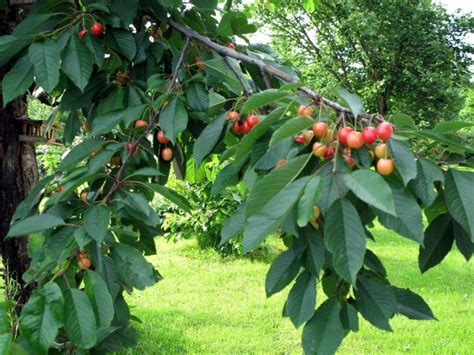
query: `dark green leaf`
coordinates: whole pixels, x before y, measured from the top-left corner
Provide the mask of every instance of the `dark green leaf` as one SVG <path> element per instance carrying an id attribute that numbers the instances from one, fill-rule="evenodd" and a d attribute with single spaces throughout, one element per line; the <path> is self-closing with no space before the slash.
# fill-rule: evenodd
<path id="1" fill-rule="evenodd" d="M 436 318 L 428 305 L 423 299 L 423 298 L 409 289 L 404 289 L 393 286 L 391 286 L 392 291 L 396 297 L 398 313 L 402 314 L 411 319 L 420 320 L 436 320 Z"/>
<path id="2" fill-rule="evenodd" d="M 3 104 L 4 106 L 17 97 L 24 94 L 32 83 L 33 81 L 33 72 L 34 74 L 33 66 L 28 56 L 24 56 L 17 61 L 13 67 L 4 77 L 2 81 L 3 95 Z"/>
<path id="3" fill-rule="evenodd" d="M 194 144 L 193 149 L 194 158 L 196 166 L 199 166 L 202 161 L 206 156 L 210 154 L 218 142 L 225 124 L 226 118 L 226 114 L 222 113 L 209 124 L 206 127 L 202 132 Z"/>
<path id="4" fill-rule="evenodd" d="M 267 298 L 274 294 L 280 291 L 288 285 L 296 276 L 300 268 L 300 264 L 294 249 L 290 249 L 285 252 L 276 258 L 272 264 L 267 274 L 265 283 L 265 287 Z"/>
<path id="5" fill-rule="evenodd" d="M 357 280 L 357 289 L 355 292 L 356 302 L 358 309 L 365 319 L 375 326 L 381 329 L 391 331 L 389 320 L 397 310 L 397 301 L 390 287 L 374 280 L 362 277 Z"/>
<path id="6" fill-rule="evenodd" d="M 105 328 L 109 326 L 113 320 L 114 314 L 113 300 L 108 289 L 107 285 L 101 276 L 97 273 L 91 270 L 87 270 L 84 276 L 85 291 L 92 305 L 96 315 L 97 325 L 100 328 Z"/>
<path id="7" fill-rule="evenodd" d="M 341 309 L 340 314 L 341 323 L 342 323 L 344 329 L 349 331 L 350 330 L 356 332 L 359 330 L 358 313 L 354 306 L 349 303 L 345 302 L 344 302 Z"/>
<path id="8" fill-rule="evenodd" d="M 176 192 L 164 186 L 156 184 L 148 184 L 147 186 L 154 190 L 154 191 L 158 193 L 181 208 L 185 211 L 189 213 L 191 212 L 192 208 L 190 204 L 187 200 L 187 199 L 182 196 Z"/>
<path id="9" fill-rule="evenodd" d="M 351 93 L 347 90 L 345 88 L 339 87 L 337 90 L 338 95 L 347 103 L 351 110 L 354 116 L 356 116 L 363 112 L 363 104 L 361 99 L 358 95 Z"/>
<path id="10" fill-rule="evenodd" d="M 290 291 L 288 297 L 286 304 L 285 303 L 286 312 L 295 326 L 297 328 L 310 319 L 313 315 L 315 311 L 316 299 L 316 277 L 309 272 L 303 271 L 298 277 L 294 285 Z"/>
<path id="11" fill-rule="evenodd" d="M 472 172 L 453 170 L 455 169 L 449 169 L 446 174 L 445 181 L 445 198 L 448 209 L 451 215 L 464 229 L 470 236 L 472 242 L 474 242 L 474 173 Z"/>
<path id="12" fill-rule="evenodd" d="M 104 145 L 106 142 L 102 140 L 97 140 L 94 139 L 90 140 L 86 140 L 82 142 L 71 150 L 67 156 L 62 160 L 60 165 L 58 169 L 60 171 L 64 171 L 75 165 L 75 164 L 89 156 L 94 150 Z"/>
<path id="13" fill-rule="evenodd" d="M 269 143 L 270 147 L 283 140 L 289 137 L 293 137 L 300 132 L 310 127 L 315 122 L 313 118 L 305 116 L 299 116 L 290 119 L 287 121 L 273 133 L 272 137 Z"/>
<path id="14" fill-rule="evenodd" d="M 450 214 L 443 214 L 434 219 L 426 229 L 424 241 L 425 247 L 420 247 L 418 260 L 421 272 L 425 272 L 432 267 L 440 263 L 451 249 L 453 244 L 454 238 L 452 227 L 451 218 Z"/>
<path id="15" fill-rule="evenodd" d="M 90 349 L 96 344 L 97 336 L 96 320 L 92 306 L 84 291 L 74 288 L 66 289 L 64 295 L 65 300 L 64 315 L 64 325 L 65 331 L 70 341 L 76 346 L 83 349 Z"/>
<path id="16" fill-rule="evenodd" d="M 209 105 L 209 97 L 206 89 L 204 84 L 196 81 L 192 81 L 188 86 L 186 91 L 186 95 L 187 101 L 193 110 L 198 111 L 204 112 L 208 109 Z"/>
<path id="17" fill-rule="evenodd" d="M 45 91 L 49 93 L 55 88 L 59 81 L 60 73 L 59 75 L 60 61 L 60 50 L 56 43 L 50 39 L 44 39 L 46 40 L 34 42 L 29 48 L 29 58 L 35 69 L 35 75 L 36 81 Z"/>
<path id="18" fill-rule="evenodd" d="M 87 84 L 92 73 L 93 65 L 93 60 L 90 51 L 82 39 L 75 35 L 71 35 L 63 54 L 62 68 L 64 72 L 79 89 L 83 92 Z"/>
<path id="19" fill-rule="evenodd" d="M 17 222 L 12 225 L 7 235 L 8 237 L 12 237 L 23 236 L 37 232 L 43 231 L 49 229 L 66 224 L 63 219 L 55 215 L 44 213 L 45 214 L 36 215 Z"/>
<path id="20" fill-rule="evenodd" d="M 409 148 L 404 144 L 400 142 L 393 139 L 389 139 L 387 143 L 390 152 L 395 162 L 395 166 L 402 177 L 405 187 L 412 180 L 416 178 L 417 174 L 417 167 L 415 157 Z"/>
<path id="21" fill-rule="evenodd" d="M 84 226 L 87 233 L 94 239 L 99 243 L 103 241 L 105 237 L 107 232 L 110 219 L 110 209 L 106 206 L 100 206 L 96 205 L 86 210 L 84 217 Z"/>
<path id="22" fill-rule="evenodd" d="M 326 214 L 325 219 L 324 239 L 326 247 L 333 254 L 333 266 L 335 270 L 340 276 L 353 285 L 355 285 L 357 274 L 363 264 L 364 257 L 366 250 L 366 244 L 365 233 L 357 211 L 349 201 L 344 199 L 338 199 L 330 208 Z"/>
<path id="23" fill-rule="evenodd" d="M 372 170 L 366 169 L 361 169 L 355 171 L 348 175 L 344 176 L 346 186 L 360 199 L 370 205 L 392 215 L 395 215 L 395 208 L 391 190 L 389 186 L 381 176 Z"/>
<path id="24" fill-rule="evenodd" d="M 245 209 L 245 204 L 243 203 L 239 205 L 239 206 L 236 212 L 225 221 L 221 231 L 221 240 L 219 245 L 221 246 L 231 239 L 238 235 L 238 234 L 242 232 L 245 226 L 245 217 L 244 213 Z"/>
<path id="25" fill-rule="evenodd" d="M 456 245 L 461 254 L 465 257 L 466 261 L 469 261 L 471 257 L 474 250 L 474 243 L 470 239 L 468 235 L 459 223 L 452 219 L 453 230 L 454 238 L 455 236 Z"/>
<path id="26" fill-rule="evenodd" d="M 341 305 L 337 299 L 333 298 L 329 298 L 319 306 L 312 318 L 307 322 L 303 330 L 302 339 L 302 343 L 305 354 L 331 354 L 335 353 L 340 344 L 348 332 L 344 328 L 340 318 Z"/>
<path id="27" fill-rule="evenodd" d="M 307 225 L 308 221 L 314 218 L 314 208 L 322 193 L 322 180 L 320 176 L 313 176 L 309 181 L 305 188 L 303 195 L 299 201 L 298 206 L 298 217 L 297 222 L 300 227 Z"/>
<path id="28" fill-rule="evenodd" d="M 163 130 L 165 135 L 169 138 L 172 143 L 175 144 L 178 134 L 185 130 L 187 126 L 188 122 L 188 114 L 182 102 L 178 97 L 174 97 L 171 101 L 163 110 L 160 115 L 160 126 Z"/>
<path id="29" fill-rule="evenodd" d="M 436 164 L 424 158 L 417 158 L 417 174 L 416 179 L 410 182 L 410 186 L 415 192 L 417 196 L 423 203 L 425 207 L 429 206 L 433 203 L 436 198 L 438 194 L 434 187 L 434 182 L 444 182 L 444 177 L 442 172 Z"/>
<path id="30" fill-rule="evenodd" d="M 399 129 L 405 127 L 411 128 L 415 129 L 415 123 L 411 117 L 405 114 L 397 114 L 393 115 L 392 120 L 397 129 Z"/>
<path id="31" fill-rule="evenodd" d="M 434 129 L 434 131 L 441 133 L 448 133 L 457 131 L 461 129 L 474 126 L 474 122 L 464 121 L 444 121 L 446 122 L 441 122 L 436 125 Z"/>
<path id="32" fill-rule="evenodd" d="M 130 61 L 132 61 L 136 54 L 137 50 L 136 42 L 132 33 L 126 30 L 122 29 L 114 29 L 111 31 L 107 31 L 106 35 L 104 39 L 105 43 L 113 49 L 126 57 Z"/>
<path id="33" fill-rule="evenodd" d="M 245 103 L 241 110 L 241 114 L 245 114 L 253 110 L 280 100 L 289 96 L 288 92 L 281 91 L 274 89 L 269 89 L 264 91 L 257 93 L 251 96 Z"/>
<path id="34" fill-rule="evenodd" d="M 120 109 L 105 113 L 105 114 L 95 118 L 92 125 L 92 130 L 91 134 L 95 136 L 110 132 L 114 128 L 121 122 L 124 117 L 125 110 Z"/>

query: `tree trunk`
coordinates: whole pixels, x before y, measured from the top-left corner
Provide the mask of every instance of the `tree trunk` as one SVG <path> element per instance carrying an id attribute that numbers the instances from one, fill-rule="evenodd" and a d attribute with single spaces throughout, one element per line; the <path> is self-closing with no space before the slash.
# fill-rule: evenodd
<path id="1" fill-rule="evenodd" d="M 26 96 L 20 97 L 3 108 L 3 101 L 0 94 L 0 229 L 1 251 L 3 263 L 6 295 L 9 299 L 14 299 L 21 304 L 25 303 L 31 292 L 31 288 L 25 285 L 22 276 L 28 267 L 29 263 L 27 252 L 27 236 L 8 239 L 4 237 L 8 232 L 11 220 L 16 208 L 29 192 L 38 180 L 38 173 L 34 145 L 21 143 L 17 140 L 23 126 L 16 118 L 26 117 Z M 3 26 L 7 23 L 0 13 L 1 24 L 0 28 L 0 35 L 9 33 L 10 29 Z M 4 76 L 8 72 L 9 66 L 0 67 L 0 84 Z"/>

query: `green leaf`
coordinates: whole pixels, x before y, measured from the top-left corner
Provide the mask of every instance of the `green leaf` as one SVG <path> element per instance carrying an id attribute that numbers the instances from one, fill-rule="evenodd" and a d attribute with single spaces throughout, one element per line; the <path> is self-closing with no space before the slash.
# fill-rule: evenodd
<path id="1" fill-rule="evenodd" d="M 124 112 L 123 113 L 123 122 L 128 126 L 138 119 L 142 118 L 144 112 L 147 107 L 144 103 L 140 105 L 130 106 L 126 108 Z"/>
<path id="2" fill-rule="evenodd" d="M 16 221 L 24 218 L 32 212 L 34 208 L 39 202 L 45 191 L 47 185 L 53 180 L 54 176 L 46 176 L 37 182 L 33 189 L 29 193 L 27 197 L 18 205 L 13 216 L 12 221 Z"/>
<path id="3" fill-rule="evenodd" d="M 451 216 L 448 214 L 443 214 L 434 219 L 430 224 L 425 231 L 425 247 L 420 247 L 418 260 L 420 269 L 422 273 L 426 272 L 430 268 L 440 263 L 451 249 L 454 241 L 454 238 L 451 221 Z"/>
<path id="4" fill-rule="evenodd" d="M 306 260 L 305 269 L 313 274 L 319 278 L 319 273 L 324 265 L 326 260 L 326 252 L 324 244 L 323 236 L 320 231 L 317 230 L 311 226 L 309 226 L 300 230 L 300 234 L 305 237 L 308 243 L 308 247 L 306 250 Z"/>
<path id="5" fill-rule="evenodd" d="M 364 259 L 364 264 L 367 268 L 385 278 L 387 275 L 386 269 L 381 261 L 373 252 L 368 249 L 367 248 L 366 253 Z"/>
<path id="6" fill-rule="evenodd" d="M 289 93 L 275 89 L 267 89 L 267 90 L 257 93 L 251 96 L 245 103 L 241 110 L 241 114 L 246 114 L 251 111 L 261 107 L 283 99 L 288 97 Z"/>
<path id="7" fill-rule="evenodd" d="M 306 186 L 303 195 L 299 201 L 298 206 L 298 218 L 297 220 L 298 226 L 303 227 L 314 217 L 314 208 L 322 193 L 322 180 L 320 176 L 313 176 Z"/>
<path id="8" fill-rule="evenodd" d="M 417 196 L 422 202 L 425 207 L 429 206 L 433 203 L 436 198 L 438 194 L 434 187 L 434 182 L 439 182 L 444 183 L 444 177 L 442 172 L 436 164 L 424 158 L 417 158 L 417 175 L 415 179 L 411 181 L 409 186 L 413 189 Z"/>
<path id="9" fill-rule="evenodd" d="M 383 284 L 368 278 L 362 277 L 357 280 L 357 289 L 355 292 L 357 308 L 366 320 L 375 326 L 381 329 L 391 331 L 392 329 L 389 323 L 389 320 L 397 310 L 397 301 L 391 289 L 388 285 Z"/>
<path id="10" fill-rule="evenodd" d="M 285 252 L 276 258 L 272 264 L 267 274 L 265 283 L 265 287 L 267 298 L 274 294 L 280 291 L 288 285 L 296 276 L 300 268 L 300 264 L 294 249 L 290 249 Z"/>
<path id="11" fill-rule="evenodd" d="M 404 289 L 393 286 L 390 287 L 396 298 L 398 313 L 405 315 L 408 319 L 423 320 L 437 320 L 427 303 L 423 299 L 423 298 L 409 289 Z"/>
<path id="12" fill-rule="evenodd" d="M 191 0 L 191 3 L 202 11 L 211 12 L 215 10 L 217 6 L 218 2 L 218 0 Z"/>
<path id="13" fill-rule="evenodd" d="M 97 338 L 97 333 L 96 320 L 92 306 L 88 298 L 84 292 L 76 288 L 65 289 L 64 296 L 65 300 L 64 315 L 64 325 L 65 331 L 70 341 L 76 346 L 83 349 L 90 349 L 96 344 Z"/>
<path id="14" fill-rule="evenodd" d="M 340 344 L 348 332 L 343 327 L 340 317 L 341 305 L 337 299 L 333 298 L 329 298 L 323 303 L 318 308 L 311 319 L 306 324 L 303 330 L 302 337 L 302 344 L 305 354 L 331 354 L 335 353 Z"/>
<path id="15" fill-rule="evenodd" d="M 3 95 L 3 105 L 5 106 L 11 101 L 17 97 L 24 94 L 31 85 L 33 81 L 33 72 L 34 74 L 33 65 L 28 56 L 24 56 L 17 61 L 13 67 L 4 77 L 2 81 Z"/>
<path id="16" fill-rule="evenodd" d="M 412 180 L 416 178 L 417 174 L 417 167 L 415 157 L 409 148 L 404 144 L 400 142 L 393 139 L 389 139 L 387 143 L 390 152 L 395 162 L 395 166 L 402 177 L 405 187 Z"/>
<path id="17" fill-rule="evenodd" d="M 84 276 L 84 284 L 86 293 L 93 307 L 97 321 L 97 326 L 100 328 L 105 328 L 110 325 L 114 317 L 114 310 L 112 297 L 104 280 L 99 274 L 91 270 L 87 270 Z"/>
<path id="18" fill-rule="evenodd" d="M 104 38 L 106 45 L 123 55 L 131 62 L 134 58 L 136 54 L 137 50 L 136 42 L 132 33 L 126 30 L 122 29 L 114 29 L 107 32 Z"/>
<path id="19" fill-rule="evenodd" d="M 363 112 L 363 104 L 361 99 L 358 95 L 351 93 L 347 90 L 345 88 L 339 87 L 337 89 L 337 94 L 347 103 L 351 110 L 354 116 L 358 116 L 359 114 Z"/>
<path id="20" fill-rule="evenodd" d="M 111 256 L 121 276 L 126 283 L 132 287 L 142 290 L 149 286 L 153 285 L 159 280 L 153 267 L 150 263 L 148 263 L 141 253 L 136 249 L 130 246 L 123 244 L 116 244 L 112 249 Z"/>
<path id="21" fill-rule="evenodd" d="M 35 74 L 36 82 L 48 93 L 52 91 L 58 84 L 60 75 L 59 73 L 60 63 L 60 50 L 56 43 L 50 39 L 44 39 L 46 40 L 34 42 L 29 48 L 29 58 L 35 69 Z"/>
<path id="22" fill-rule="evenodd" d="M 110 209 L 106 206 L 101 206 L 95 205 L 85 211 L 84 218 L 84 226 L 87 233 L 95 240 L 100 243 L 104 240 L 107 233 L 108 227 L 110 220 Z"/>
<path id="23" fill-rule="evenodd" d="M 453 139 L 446 135 L 442 133 L 433 130 L 427 129 L 421 130 L 414 130 L 407 132 L 411 135 L 419 138 L 423 138 L 433 140 L 440 143 L 444 144 L 467 151 L 469 153 L 474 153 L 474 146 L 464 143 L 458 139 Z"/>
<path id="24" fill-rule="evenodd" d="M 204 84 L 200 82 L 192 81 L 188 86 L 186 90 L 186 97 L 188 103 L 194 111 L 199 111 L 204 112 L 208 109 L 209 105 L 209 97 L 206 88 Z"/>
<path id="25" fill-rule="evenodd" d="M 122 147 L 119 143 L 116 145 L 120 146 L 115 149 L 106 149 L 100 152 L 91 158 L 88 163 L 88 170 L 90 174 L 94 174 L 98 172 L 98 171 L 102 169 L 103 170 L 110 161 L 116 151 Z"/>
<path id="26" fill-rule="evenodd" d="M 163 174 L 158 169 L 149 167 L 145 167 L 135 171 L 131 174 L 126 177 L 129 178 L 136 176 L 162 176 Z"/>
<path id="27" fill-rule="evenodd" d="M 123 22 L 127 27 L 131 24 L 133 24 L 133 20 L 134 20 L 137 14 L 138 6 L 138 1 L 134 0 L 112 0 L 111 4 L 111 8 L 112 12 L 116 14 L 121 18 Z"/>
<path id="28" fill-rule="evenodd" d="M 474 122 L 464 121 L 447 121 L 445 122 L 441 122 L 437 124 L 434 128 L 434 131 L 441 133 L 449 133 L 457 131 L 464 128 L 472 127 L 474 126 Z"/>
<path id="29" fill-rule="evenodd" d="M 44 213 L 45 214 L 36 215 L 17 222 L 12 225 L 6 237 L 12 237 L 23 236 L 34 233 L 60 226 L 65 224 L 63 219 L 55 215 Z"/>
<path id="30" fill-rule="evenodd" d="M 174 97 L 171 101 L 163 110 L 160 115 L 159 123 L 164 133 L 170 140 L 174 145 L 176 142 L 177 135 L 186 129 L 188 122 L 188 114 L 182 102 L 178 97 Z"/>
<path id="31" fill-rule="evenodd" d="M 374 210 L 379 219 L 379 222 L 385 227 L 392 230 L 405 237 L 415 241 L 422 245 L 423 245 L 423 228 L 422 211 L 415 198 L 404 190 L 398 187 L 392 186 L 392 193 L 395 206 L 396 215 L 395 216 L 387 214 L 385 212 L 378 210 Z"/>
<path id="32" fill-rule="evenodd" d="M 64 50 L 63 56 L 62 67 L 63 71 L 79 89 L 83 92 L 89 81 L 93 68 L 93 59 L 87 45 L 76 35 L 71 35 L 67 45 Z"/>
<path id="33" fill-rule="evenodd" d="M 464 229 L 470 237 L 472 242 L 474 242 L 474 173 L 465 171 L 459 171 L 454 169 L 450 169 L 446 172 L 445 181 L 445 198 L 448 209 L 451 215 Z"/>
<path id="34" fill-rule="evenodd" d="M 268 235 L 275 232 L 280 225 L 282 224 L 297 202 L 300 197 L 309 177 L 305 177 L 292 183 L 279 192 L 260 210 L 256 213 L 251 215 L 246 226 L 243 238 L 243 254 L 256 248 L 262 241 Z M 247 199 L 247 204 L 249 203 Z"/>
<path id="35" fill-rule="evenodd" d="M 61 290 L 57 284 L 52 282 L 46 284 L 41 288 L 37 289 L 31 296 L 21 312 L 20 325 L 21 332 L 31 347 L 37 351 L 34 353 L 46 354 L 53 343 L 63 322 L 63 315 L 64 299 Z"/>
<path id="36" fill-rule="evenodd" d="M 331 165 L 321 171 L 319 175 L 323 177 L 323 184 L 322 191 L 324 192 L 321 196 L 318 202 L 318 206 L 324 214 L 328 210 L 337 199 L 344 197 L 348 190 L 348 189 L 344 182 L 344 177 L 347 173 L 342 170 L 340 171 L 338 170 L 334 172 L 332 171 L 333 167 L 331 163 Z"/>
<path id="37" fill-rule="evenodd" d="M 341 309 L 340 314 L 341 323 L 343 324 L 343 328 L 346 330 L 351 330 L 355 332 L 359 331 L 358 313 L 354 306 L 349 303 L 345 302 L 344 302 Z"/>
<path id="38" fill-rule="evenodd" d="M 334 269 L 340 276 L 353 285 L 357 284 L 356 283 L 357 274 L 362 266 L 366 249 L 366 243 L 365 232 L 356 209 L 347 199 L 339 199 L 333 203 L 327 212 L 325 218 L 324 234 L 325 236 L 324 240 L 327 248 L 333 255 L 333 265 Z"/>
<path id="39" fill-rule="evenodd" d="M 405 127 L 411 128 L 415 129 L 415 123 L 413 119 L 408 115 L 404 114 L 395 114 L 392 118 L 392 120 L 397 129 L 399 129 Z"/>
<path id="40" fill-rule="evenodd" d="M 283 140 L 289 137 L 294 137 L 298 133 L 310 127 L 315 122 L 313 118 L 305 116 L 299 116 L 290 119 L 287 121 L 273 133 L 272 137 L 269 144 L 270 147 Z"/>
<path id="41" fill-rule="evenodd" d="M 295 326 L 297 328 L 310 319 L 313 315 L 315 311 L 316 299 L 316 277 L 307 271 L 303 271 L 298 277 L 294 285 L 290 291 L 285 306 L 286 312 Z"/>
<path id="42" fill-rule="evenodd" d="M 233 71 L 229 67 L 227 63 L 221 58 L 214 58 L 216 59 L 206 60 L 205 63 L 205 70 L 208 75 L 216 78 L 228 84 L 236 93 L 240 93 L 243 89 L 242 85 Z"/>
<path id="43" fill-rule="evenodd" d="M 465 257 L 466 261 L 469 261 L 471 257 L 474 250 L 474 243 L 470 239 L 468 235 L 459 223 L 452 219 L 453 230 L 454 238 L 455 236 L 456 245 L 461 254 Z"/>
<path id="44" fill-rule="evenodd" d="M 192 209 L 191 205 L 190 204 L 187 200 L 186 198 L 174 191 L 164 186 L 156 184 L 147 184 L 147 186 L 164 197 L 170 201 L 175 204 L 186 212 L 191 213 Z"/>
<path id="45" fill-rule="evenodd" d="M 193 153 L 196 166 L 199 166 L 204 158 L 212 152 L 220 138 L 226 121 L 226 114 L 222 113 L 209 124 L 206 127 L 199 136 L 194 144 L 193 149 Z"/>
<path id="46" fill-rule="evenodd" d="M 72 111 L 67 114 L 67 119 L 64 127 L 63 138 L 63 143 L 68 145 L 68 144 L 72 143 L 74 139 L 79 132 L 82 125 L 81 121 L 79 120 L 77 111 Z"/>
<path id="47" fill-rule="evenodd" d="M 86 34 L 86 36 L 82 39 L 87 47 L 92 57 L 94 63 L 100 68 L 103 66 L 105 59 L 105 47 L 102 41 L 98 39 L 92 35 Z"/>
<path id="48" fill-rule="evenodd" d="M 61 162 L 58 169 L 60 171 L 64 171 L 74 166 L 75 164 L 89 156 L 94 150 L 102 146 L 107 143 L 106 141 L 93 139 L 91 140 L 86 140 L 82 142 L 71 150 L 69 153 Z"/>
<path id="49" fill-rule="evenodd" d="M 245 209 L 245 203 L 241 203 L 238 208 L 236 212 L 231 216 L 225 220 L 224 224 L 221 230 L 221 240 L 219 246 L 225 245 L 225 243 L 241 233 L 245 226 L 245 217 L 244 213 Z"/>
<path id="50" fill-rule="evenodd" d="M 345 183 L 350 190 L 361 200 L 372 206 L 389 214 L 395 215 L 395 208 L 391 190 L 389 186 L 381 176 L 373 170 L 365 169 L 361 169 L 355 171 L 348 175 L 344 176 Z"/>
<path id="51" fill-rule="evenodd" d="M 281 119 L 285 114 L 288 108 L 288 106 L 284 107 L 278 107 L 265 117 L 255 126 L 252 129 L 248 134 L 244 136 L 240 143 L 237 146 L 237 150 L 235 155 L 235 159 L 239 160 L 246 156 L 254 147 L 258 139 L 264 135 L 267 131 L 273 124 Z"/>
<path id="52" fill-rule="evenodd" d="M 95 118 L 92 125 L 92 130 L 91 134 L 95 136 L 110 132 L 114 128 L 121 122 L 124 117 L 125 110 L 120 109 L 105 113 L 105 114 Z"/>
<path id="53" fill-rule="evenodd" d="M 263 208 L 268 202 L 271 199 L 286 186 L 296 179 L 308 162 L 311 157 L 311 154 L 305 154 L 288 161 L 278 168 L 273 170 L 256 183 L 248 196 L 247 201 L 246 216 L 248 217 L 254 214 Z"/>
<path id="54" fill-rule="evenodd" d="M 27 354 L 26 351 L 21 353 L 17 351 L 12 349 L 12 345 L 18 345 L 13 343 L 13 334 L 11 333 L 3 333 L 1 334 L 0 335 L 0 354 L 5 355 L 13 354 L 18 355 L 22 355 Z"/>

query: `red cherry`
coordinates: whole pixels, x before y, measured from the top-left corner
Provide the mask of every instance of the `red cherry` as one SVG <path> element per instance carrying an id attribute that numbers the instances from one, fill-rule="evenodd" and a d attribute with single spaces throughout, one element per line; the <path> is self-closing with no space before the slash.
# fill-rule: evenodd
<path id="1" fill-rule="evenodd" d="M 365 143 L 370 145 L 370 144 L 374 143 L 377 138 L 377 133 L 375 128 L 371 127 L 367 127 L 362 130 L 362 137 Z"/>
<path id="2" fill-rule="evenodd" d="M 241 132 L 244 134 L 246 134 L 250 132 L 251 128 L 251 127 L 248 121 L 244 121 L 241 126 Z"/>
<path id="3" fill-rule="evenodd" d="M 238 135 L 242 134 L 242 125 L 240 121 L 236 121 L 232 126 L 232 131 L 233 129 L 234 134 Z"/>
<path id="4" fill-rule="evenodd" d="M 86 35 L 87 31 L 86 29 L 81 29 L 83 30 L 79 31 L 78 35 L 81 39 Z"/>
<path id="5" fill-rule="evenodd" d="M 275 168 L 277 168 L 284 164 L 285 164 L 286 160 L 284 159 L 279 160 L 275 165 Z"/>
<path id="6" fill-rule="evenodd" d="M 364 145 L 364 141 L 362 137 L 362 133 L 357 131 L 351 131 L 348 136 L 347 139 L 347 145 L 351 148 L 355 149 L 359 149 Z"/>
<path id="7" fill-rule="evenodd" d="M 317 122 L 312 125 L 312 129 L 314 133 L 317 137 L 323 137 L 327 130 L 327 124 L 324 122 Z"/>
<path id="8" fill-rule="evenodd" d="M 388 122 L 381 122 L 376 129 L 377 134 L 380 139 L 384 141 L 386 141 L 392 136 L 393 130 L 393 126 Z"/>
<path id="9" fill-rule="evenodd" d="M 93 36 L 98 37 L 102 35 L 103 33 L 103 25 L 99 22 L 95 22 L 91 27 L 91 32 Z"/>
<path id="10" fill-rule="evenodd" d="M 252 128 L 260 122 L 260 120 L 258 116 L 254 115 L 249 115 L 246 120 L 246 121 L 250 127 L 251 128 Z"/>
<path id="11" fill-rule="evenodd" d="M 235 45 L 232 43 L 228 43 L 227 46 L 227 48 L 234 49 L 235 49 Z"/>
<path id="12" fill-rule="evenodd" d="M 324 158 L 329 158 L 333 156 L 335 152 L 335 149 L 332 147 L 328 147 L 325 151 L 323 155 Z"/>
<path id="13" fill-rule="evenodd" d="M 164 135 L 163 131 L 159 131 L 157 134 L 157 140 L 162 144 L 166 144 L 170 142 L 170 140 Z"/>
<path id="14" fill-rule="evenodd" d="M 303 136 L 297 135 L 299 136 L 295 136 L 294 141 L 297 143 L 304 144 L 305 142 L 305 138 Z"/>
<path id="15" fill-rule="evenodd" d="M 351 127 L 344 127 L 338 130 L 338 136 L 339 142 L 343 144 L 347 144 L 347 141 L 349 133 L 353 130 Z"/>

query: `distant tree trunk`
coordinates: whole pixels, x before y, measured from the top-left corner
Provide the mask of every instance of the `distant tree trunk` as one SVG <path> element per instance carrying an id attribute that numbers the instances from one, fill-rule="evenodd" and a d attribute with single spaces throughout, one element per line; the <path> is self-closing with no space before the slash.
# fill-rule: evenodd
<path id="1" fill-rule="evenodd" d="M 26 286 L 22 277 L 29 264 L 29 259 L 27 253 L 27 236 L 8 239 L 6 238 L 15 209 L 26 196 L 38 180 L 38 173 L 34 145 L 19 142 L 18 137 L 22 128 L 21 124 L 16 118 L 26 117 L 26 96 L 20 97 L 4 107 L 2 98 L 0 95 L 0 229 L 1 251 L 3 262 L 6 296 L 14 299 L 22 305 L 28 298 L 31 292 L 31 288 Z M 15 23 L 0 13 L 0 35 L 10 33 L 10 24 Z M 9 69 L 8 64 L 0 68 L 0 83 Z"/>

